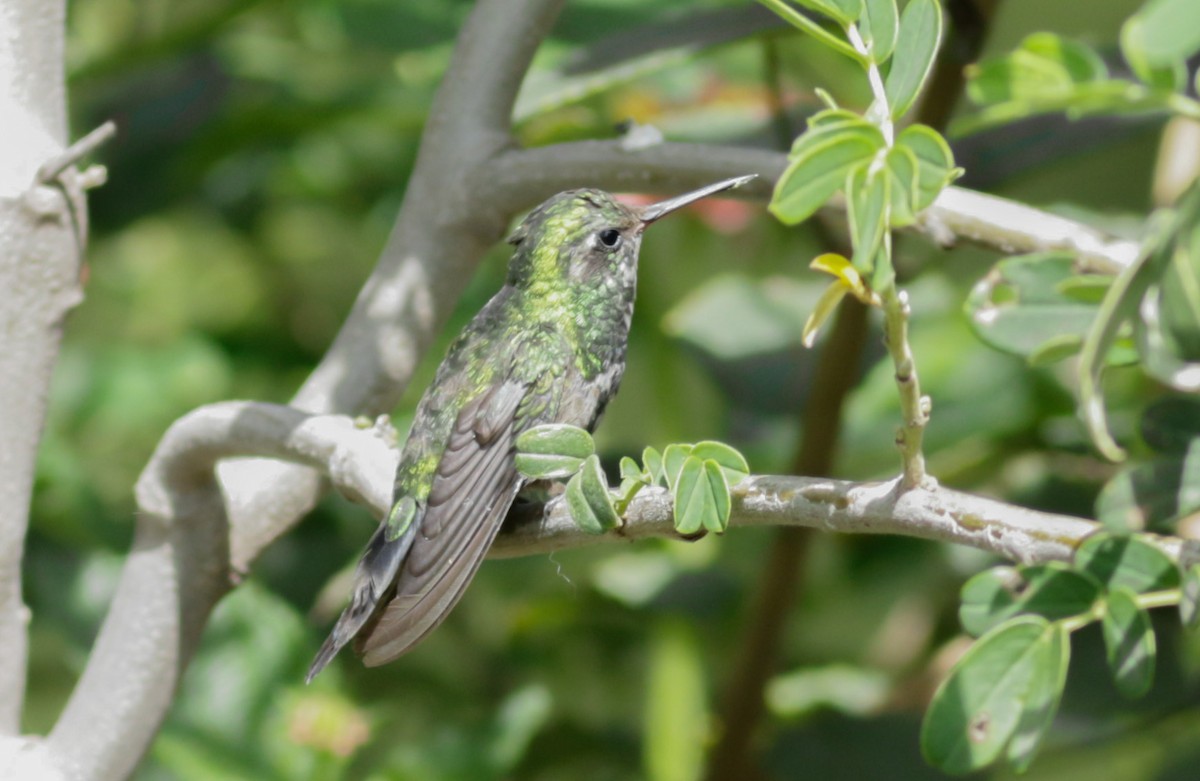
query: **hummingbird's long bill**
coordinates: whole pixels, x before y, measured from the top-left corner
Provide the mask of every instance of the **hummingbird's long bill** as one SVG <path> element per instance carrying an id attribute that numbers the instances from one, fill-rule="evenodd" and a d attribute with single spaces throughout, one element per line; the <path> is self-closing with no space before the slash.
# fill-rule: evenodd
<path id="1" fill-rule="evenodd" d="M 647 225 L 684 206 L 714 194 L 739 187 L 756 178 L 758 174 L 751 174 L 732 178 L 717 182 L 678 196 L 643 207 L 637 214 L 643 223 Z"/>

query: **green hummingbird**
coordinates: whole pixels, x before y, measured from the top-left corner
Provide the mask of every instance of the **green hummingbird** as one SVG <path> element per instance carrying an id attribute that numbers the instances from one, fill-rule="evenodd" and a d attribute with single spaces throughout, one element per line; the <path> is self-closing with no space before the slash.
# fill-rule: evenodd
<path id="1" fill-rule="evenodd" d="M 306 680 L 311 681 L 352 637 L 367 666 L 381 665 L 406 652 L 440 624 L 464 593 L 525 481 L 515 468 L 514 441 L 524 430 L 541 424 L 564 423 L 592 430 L 623 376 L 635 292 L 639 249 L 644 228 L 672 211 L 704 197 L 742 185 L 754 175 L 728 179 L 640 209 L 623 205 L 607 192 L 588 188 L 558 193 L 533 210 L 507 240 L 515 246 L 504 285 L 456 338 L 420 401 L 396 472 L 392 508 L 371 538 L 356 568 L 351 599 L 315 658 Z"/>

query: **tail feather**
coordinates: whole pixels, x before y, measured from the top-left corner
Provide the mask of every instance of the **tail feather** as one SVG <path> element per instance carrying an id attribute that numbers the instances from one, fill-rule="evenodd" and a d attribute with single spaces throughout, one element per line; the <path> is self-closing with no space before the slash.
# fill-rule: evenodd
<path id="1" fill-rule="evenodd" d="M 342 613 L 331 632 L 319 650 L 306 676 L 306 683 L 310 683 L 344 646 L 353 639 L 390 597 L 388 592 L 393 588 L 399 568 L 413 542 L 413 527 L 394 541 L 385 540 L 386 522 L 376 530 L 357 566 L 350 603 Z"/>

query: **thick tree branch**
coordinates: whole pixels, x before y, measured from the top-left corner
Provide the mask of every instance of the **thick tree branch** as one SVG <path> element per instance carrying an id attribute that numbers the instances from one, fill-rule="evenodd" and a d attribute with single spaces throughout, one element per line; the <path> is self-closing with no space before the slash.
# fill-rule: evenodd
<path id="1" fill-rule="evenodd" d="M 1069 560 L 1080 541 L 1102 528 L 1094 521 L 1034 510 L 941 487 L 919 487 L 901 491 L 898 479 L 882 483 L 861 483 L 825 478 L 762 475 L 750 477 L 733 489 L 732 529 L 761 526 L 801 527 L 840 533 L 899 535 L 970 546 L 1022 564 Z M 393 474 L 398 454 L 388 425 L 363 426 L 344 416 L 311 415 L 289 407 L 255 402 L 227 402 L 200 408 L 176 422 L 167 433 L 138 484 L 137 497 L 147 531 L 182 505 L 190 494 L 210 481 L 217 460 L 241 455 L 278 458 L 319 469 L 343 494 L 366 505 L 377 519 L 390 507 Z M 498 558 L 543 554 L 584 545 L 660 537 L 681 539 L 672 526 L 672 502 L 668 491 L 657 488 L 642 490 L 629 507 L 624 527 L 603 535 L 592 535 L 573 524 L 564 502 L 555 499 L 542 510 L 515 510 L 489 555 Z M 1177 561 L 1183 544 L 1177 538 L 1147 536 Z"/>
<path id="2" fill-rule="evenodd" d="M 83 298 L 79 279 L 83 249 L 76 237 L 86 206 L 65 180 L 76 172 L 59 170 L 51 176 L 39 177 L 39 166 L 62 155 L 67 140 L 63 68 L 65 2 L 41 0 L 0 0 L 0 113 L 3 141 L 0 145 L 0 327 L 0 633 L 0 737 L 18 733 L 26 674 L 28 612 L 21 597 L 21 567 L 37 453 L 45 417 L 49 387 L 59 349 L 63 318 Z"/>

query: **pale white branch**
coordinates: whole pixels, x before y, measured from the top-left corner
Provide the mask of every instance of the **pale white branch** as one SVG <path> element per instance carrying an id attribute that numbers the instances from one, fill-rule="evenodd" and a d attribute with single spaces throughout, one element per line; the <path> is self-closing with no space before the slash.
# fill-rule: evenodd
<path id="1" fill-rule="evenodd" d="M 1103 528 L 1091 520 L 1038 511 L 940 487 L 923 486 L 901 491 L 898 479 L 883 483 L 857 483 L 833 479 L 766 475 L 753 476 L 734 488 L 731 529 L 755 526 L 796 526 L 849 534 L 891 534 L 959 544 L 987 551 L 1014 562 L 1026 564 L 1069 560 L 1080 541 Z M 666 489 L 656 488 L 641 491 L 627 510 L 625 527 L 602 535 L 592 535 L 575 526 L 563 501 L 553 500 L 543 513 L 514 518 L 497 539 L 490 554 L 494 557 L 513 557 L 553 551 L 593 543 L 656 537 L 679 538 L 672 525 L 672 501 Z M 1174 537 L 1149 537 L 1176 560 L 1182 543 Z"/>
<path id="2" fill-rule="evenodd" d="M 379 516 L 389 502 L 396 459 L 390 429 L 362 428 L 345 416 L 314 416 L 289 407 L 251 402 L 228 402 L 199 408 L 171 425 L 137 483 L 138 519 L 134 548 L 125 566 L 118 589 L 84 675 L 45 745 L 63 768 L 80 768 L 80 778 L 120 778 L 128 774 L 149 743 L 174 692 L 172 683 L 195 648 L 210 608 L 237 580 L 229 565 L 229 545 L 240 536 L 239 526 L 227 524 L 227 506 L 215 483 L 215 466 L 220 459 L 236 456 L 271 457 L 319 468 L 349 496 L 370 505 Z"/>
<path id="3" fill-rule="evenodd" d="M 86 203 L 70 203 L 63 189 L 37 180 L 39 165 L 60 155 L 67 142 L 63 68 L 65 3 L 61 0 L 0 0 L 0 192 L 0 737 L 18 734 L 25 687 L 28 613 L 21 594 L 21 570 L 36 461 L 65 314 L 83 298 L 79 278 L 83 250 L 76 240 L 75 227 L 86 211 Z"/>
<path id="4" fill-rule="evenodd" d="M 759 173 L 759 179 L 736 192 L 736 196 L 766 198 L 787 164 L 784 153 L 732 146 L 670 142 L 634 151 L 623 149 L 618 141 L 581 141 L 525 150 L 511 150 L 496 157 L 479 170 L 475 183 L 480 194 L 491 202 L 530 206 L 562 189 L 584 185 L 627 191 L 669 191 L 698 186 L 716 179 L 748 173 Z M 963 239 L 1012 254 L 1057 250 L 1072 252 L 1088 267 L 1111 274 L 1128 265 L 1137 254 L 1137 242 L 1113 238 L 1090 226 L 1004 198 L 955 187 L 947 188 L 914 228 L 944 246 Z M 830 205 L 842 209 L 839 198 Z"/>

